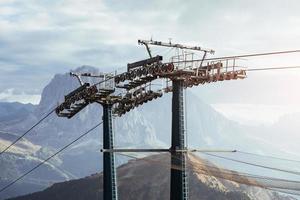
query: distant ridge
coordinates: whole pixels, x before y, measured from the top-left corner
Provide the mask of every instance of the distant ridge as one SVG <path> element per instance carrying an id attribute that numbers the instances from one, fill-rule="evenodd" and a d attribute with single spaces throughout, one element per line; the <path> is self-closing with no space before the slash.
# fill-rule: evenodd
<path id="1" fill-rule="evenodd" d="M 170 189 L 169 185 L 170 173 L 169 167 L 170 159 L 168 154 L 163 154 L 159 155 L 155 155 L 141 159 L 133 160 L 119 167 L 117 171 L 118 177 L 119 200 L 128 200 L 145 199 L 150 200 L 165 199 L 169 199 L 169 193 Z M 190 185 L 189 189 L 190 193 L 190 200 L 195 200 L 199 199 L 204 200 L 257 200 L 261 199 L 268 200 L 292 200 L 293 198 L 277 196 L 277 194 L 257 188 L 252 188 L 229 181 L 216 178 L 217 177 L 203 175 L 195 172 L 194 167 L 192 163 L 206 163 L 208 162 L 195 156 L 189 156 L 189 162 L 191 165 L 188 170 Z M 102 173 L 83 178 L 55 184 L 43 191 L 11 199 L 9 200 L 87 200 L 85 199 L 96 200 L 102 199 Z"/>

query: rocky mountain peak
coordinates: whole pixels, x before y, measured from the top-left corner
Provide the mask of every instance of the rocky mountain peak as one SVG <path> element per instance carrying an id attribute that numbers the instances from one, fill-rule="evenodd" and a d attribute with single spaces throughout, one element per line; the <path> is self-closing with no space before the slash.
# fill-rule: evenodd
<path id="1" fill-rule="evenodd" d="M 64 98 L 64 96 L 73 90 L 80 86 L 80 84 L 76 77 L 70 76 L 70 72 L 68 72 L 64 74 L 56 74 L 49 83 L 42 91 L 41 100 L 38 107 L 38 110 L 43 111 L 48 110 L 53 107 L 62 102 Z M 98 69 L 94 67 L 90 66 L 82 66 L 72 70 L 72 72 L 81 73 L 89 73 L 96 74 L 100 73 Z"/>

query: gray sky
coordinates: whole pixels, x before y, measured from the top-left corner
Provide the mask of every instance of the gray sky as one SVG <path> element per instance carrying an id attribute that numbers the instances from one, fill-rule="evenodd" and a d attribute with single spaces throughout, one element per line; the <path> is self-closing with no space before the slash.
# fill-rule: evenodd
<path id="1" fill-rule="evenodd" d="M 170 37 L 175 42 L 193 44 L 215 49 L 215 56 L 295 49 L 300 49 L 300 1 L 296 0 L 212 0 L 208 1 L 200 0 L 183 1 L 175 0 L 134 1 L 124 0 L 120 1 L 112 0 L 0 0 L 0 100 L 5 101 L 37 102 L 42 89 L 56 73 L 63 73 L 82 65 L 90 65 L 113 70 L 123 66 L 127 63 L 146 56 L 144 49 L 137 45 L 137 39 L 143 38 L 167 41 Z M 215 105 L 223 111 L 232 106 L 244 104 L 248 107 L 257 104 L 269 106 L 297 106 L 300 99 L 298 88 L 300 71 L 291 70 L 286 72 L 275 72 L 249 73 L 248 79 L 242 81 L 210 85 L 192 90 L 206 102 Z M 295 56 L 274 56 L 266 58 L 252 59 L 245 60 L 245 65 L 251 67 L 300 65 L 299 54 Z"/>

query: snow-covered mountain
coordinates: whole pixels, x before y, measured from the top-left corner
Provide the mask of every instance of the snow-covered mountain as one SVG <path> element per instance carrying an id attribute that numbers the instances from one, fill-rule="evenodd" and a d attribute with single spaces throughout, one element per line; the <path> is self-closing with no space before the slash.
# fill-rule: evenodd
<path id="1" fill-rule="evenodd" d="M 17 148 L 12 148 L 0 157 L 1 166 L 10 172 L 2 171 L 0 182 L 0 187 L 4 185 L 32 167 L 37 163 L 46 158 L 58 149 L 65 145 L 84 132 L 101 121 L 102 117 L 102 109 L 100 105 L 94 104 L 86 108 L 72 119 L 58 118 L 54 112 L 26 136 L 26 140 L 19 142 Z M 102 161 L 100 152 L 102 141 L 102 128 L 99 127 L 84 139 L 71 147 L 52 161 L 37 173 L 32 173 L 23 180 L 23 184 L 35 182 L 44 182 L 31 190 L 26 190 L 29 192 L 42 188 L 57 181 L 66 180 L 77 177 L 82 177 L 98 171 L 102 169 Z M 7 103 L 1 107 L 0 104 L 0 110 L 4 110 L 0 115 L 3 119 L 0 123 L 0 130 L 5 132 L 0 134 L 0 139 L 1 149 L 3 149 L 21 134 L 49 112 L 61 102 L 66 94 L 79 86 L 79 82 L 74 78 L 70 77 L 68 73 L 56 75 L 44 89 L 42 93 L 41 101 L 38 106 L 28 105 L 22 105 L 25 115 L 20 112 L 19 105 Z M 144 146 L 148 147 L 161 145 L 161 143 L 156 137 L 153 126 L 150 121 L 147 121 L 139 111 L 134 111 L 125 118 L 116 120 L 115 124 L 116 132 L 122 133 L 121 137 L 117 137 L 117 145 L 122 146 L 130 145 L 133 146 Z M 0 199 L 9 196 L 23 194 L 22 185 L 15 190 L 9 190 L 5 193 L 0 193 Z M 74 70 L 95 73 L 100 73 L 96 68 L 85 66 Z M 30 142 L 30 145 L 38 147 L 29 149 L 24 146 L 24 141 Z M 117 162 L 122 163 L 128 159 L 118 159 Z M 38 176 L 41 172 L 44 176 Z"/>
<path id="2" fill-rule="evenodd" d="M 51 115 L 28 134 L 25 138 L 34 147 L 26 154 L 18 152 L 11 152 L 0 157 L 1 166 L 8 166 L 13 173 L 5 174 L 1 174 L 0 186 L 15 178 L 41 160 L 46 158 L 54 152 L 100 122 L 102 117 L 102 107 L 96 103 L 88 106 L 71 119 L 57 117 L 55 113 Z M 187 90 L 187 131 L 189 147 L 202 148 L 235 149 L 254 151 L 275 152 L 279 150 L 275 147 L 266 145 L 252 136 L 252 131 L 258 129 L 251 127 L 246 127 L 227 119 L 194 95 L 192 90 Z M 114 120 L 116 147 L 170 147 L 171 119 L 171 95 L 167 94 L 161 98 L 143 105 L 143 107 L 139 107 L 121 117 Z M 102 128 L 100 127 L 53 159 L 44 168 L 33 173 L 23 180 L 19 185 L 22 189 L 22 183 L 43 183 L 33 189 L 23 191 L 19 194 L 20 189 L 10 190 L 4 195 L 0 195 L 0 199 L 9 196 L 14 196 L 43 188 L 55 182 L 70 179 L 83 177 L 102 170 L 102 162 L 100 150 L 102 146 Z M 20 107 L 5 103 L 14 108 L 9 112 L 4 111 L 0 113 L 0 130 L 16 133 L 23 133 L 62 101 L 65 95 L 79 86 L 77 79 L 67 73 L 55 75 L 48 85 L 44 88 L 39 105 L 24 105 Z M 98 69 L 86 65 L 73 71 L 79 72 L 101 73 Z M 1 146 L 7 145 L 7 137 L 11 137 L 11 142 L 15 136 L 0 133 Z M 127 161 L 117 157 L 118 165 Z M 93 82 L 91 78 L 83 80 Z M 5 109 L 0 105 L 0 111 Z M 19 112 L 21 107 L 25 111 Z M 5 117 L 8 112 L 10 117 Z M 42 172 L 43 176 L 39 176 Z"/>

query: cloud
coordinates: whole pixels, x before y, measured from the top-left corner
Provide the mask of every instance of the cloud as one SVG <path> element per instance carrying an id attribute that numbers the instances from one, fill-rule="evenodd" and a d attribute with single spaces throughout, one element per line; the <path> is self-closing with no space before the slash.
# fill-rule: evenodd
<path id="1" fill-rule="evenodd" d="M 39 95 L 47 82 L 57 73 L 63 73 L 82 65 L 90 65 L 102 68 L 120 68 L 129 62 L 146 57 L 145 49 L 137 46 L 137 39 L 148 39 L 152 36 L 158 40 L 166 40 L 173 37 L 173 41 L 194 44 L 215 49 L 217 55 L 223 55 L 298 48 L 300 44 L 300 28 L 299 24 L 300 16 L 298 9 L 300 1 L 292 0 L 287 2 L 266 0 L 259 2 L 260 6 L 250 0 L 242 1 L 233 0 L 229 1 L 209 1 L 199 0 L 185 1 L 177 0 L 155 1 L 105 0 L 56 0 L 52 1 L 38 0 L 8 0 L 0 2 L 0 91 L 10 88 L 30 94 Z M 273 61 L 263 62 L 251 62 L 255 66 L 269 64 Z M 280 62 L 284 65 L 296 63 L 281 58 Z M 249 87 L 258 87 L 252 81 L 252 86 L 245 84 Z M 238 87 L 236 91 L 244 92 Z"/>
<path id="2" fill-rule="evenodd" d="M 295 113 L 300 113 L 300 106 L 298 105 L 274 105 L 252 104 L 236 104 L 229 103 L 225 104 L 211 104 L 214 109 L 221 113 L 229 119 L 236 121 L 240 123 L 249 125 L 266 124 L 271 124 L 277 122 L 280 118 L 280 117 Z"/>
<path id="3" fill-rule="evenodd" d="M 41 96 L 39 95 L 32 95 L 23 93 L 17 94 L 13 91 L 16 91 L 12 88 L 10 88 L 0 93 L 0 101 L 5 102 L 20 102 L 25 104 L 30 103 L 34 104 L 38 104 L 40 100 Z"/>

